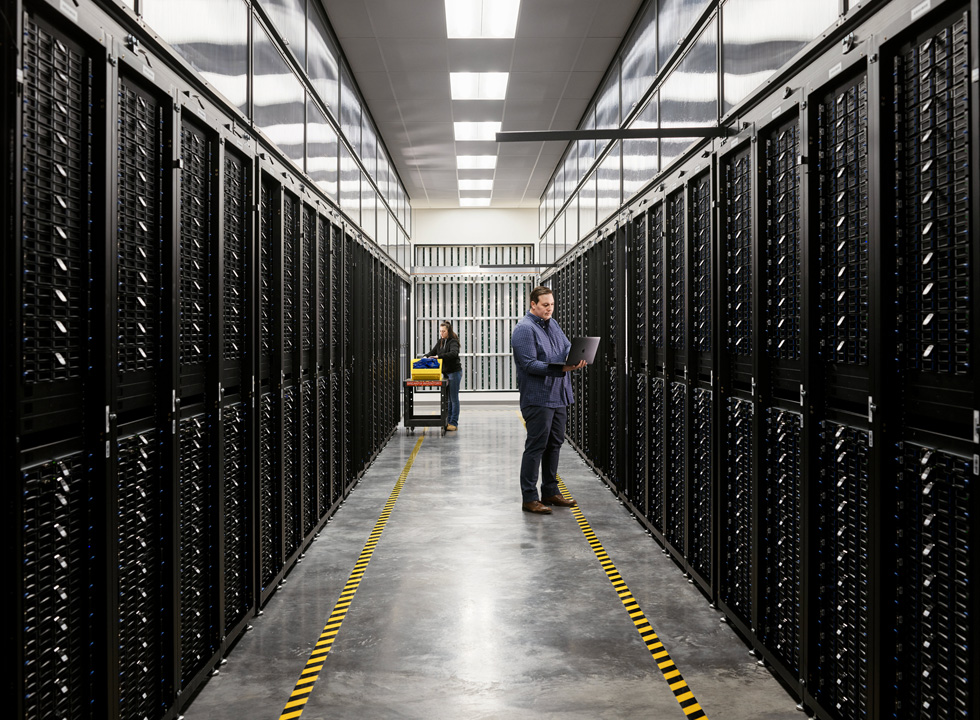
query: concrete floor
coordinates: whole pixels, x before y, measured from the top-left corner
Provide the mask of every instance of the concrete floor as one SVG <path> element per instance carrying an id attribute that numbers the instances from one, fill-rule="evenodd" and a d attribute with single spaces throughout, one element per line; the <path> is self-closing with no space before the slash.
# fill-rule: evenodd
<path id="1" fill-rule="evenodd" d="M 516 407 L 463 405 L 459 432 L 442 435 L 429 429 L 301 718 L 306 719 L 391 719 L 685 718 L 682 711 L 569 510 L 557 508 L 551 517 L 521 513 L 518 473 L 525 432 Z M 186 710 L 185 720 L 241 720 L 245 718 L 278 718 L 418 438 L 401 428 L 244 637 Z M 795 702 L 746 647 L 570 447 L 566 445 L 558 471 L 709 719 L 716 720 L 800 720 Z"/>

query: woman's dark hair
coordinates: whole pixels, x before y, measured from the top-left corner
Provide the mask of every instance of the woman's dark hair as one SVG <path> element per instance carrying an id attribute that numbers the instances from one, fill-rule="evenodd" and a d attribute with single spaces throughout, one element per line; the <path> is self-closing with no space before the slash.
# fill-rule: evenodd
<path id="1" fill-rule="evenodd" d="M 447 328 L 447 335 L 458 341 L 459 340 L 458 336 L 453 329 L 452 324 L 448 321 L 442 321 L 439 326 Z"/>
<path id="2" fill-rule="evenodd" d="M 530 298 L 530 302 L 537 304 L 541 296 L 548 295 L 554 295 L 551 289 L 547 287 L 543 286 L 537 286 L 531 291 Z"/>

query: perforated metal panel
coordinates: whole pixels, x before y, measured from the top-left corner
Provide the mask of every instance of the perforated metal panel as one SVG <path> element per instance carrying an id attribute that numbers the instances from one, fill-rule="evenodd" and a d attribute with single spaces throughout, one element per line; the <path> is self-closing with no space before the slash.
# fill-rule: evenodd
<path id="1" fill-rule="evenodd" d="M 119 172 L 116 190 L 119 198 L 117 235 L 118 251 L 118 350 L 120 383 L 133 383 L 158 370 L 160 357 L 160 308 L 162 293 L 161 263 L 162 235 L 160 202 L 162 172 L 162 115 L 157 100 L 123 78 L 118 87 L 119 126 L 117 135 Z"/>
<path id="2" fill-rule="evenodd" d="M 248 463 L 247 442 L 244 405 L 239 401 L 222 408 L 222 416 L 224 427 L 224 466 L 223 483 L 224 527 L 224 597 L 225 609 L 224 626 L 226 632 L 245 616 L 249 609 L 252 588 L 251 577 L 253 562 L 250 539 L 252 516 L 250 512 L 249 491 L 247 483 Z"/>
<path id="3" fill-rule="evenodd" d="M 726 450 L 722 504 L 722 522 L 723 544 L 720 549 L 721 575 L 720 597 L 745 622 L 751 622 L 753 607 L 753 589 L 752 580 L 757 549 L 755 545 L 753 527 L 754 518 L 753 487 L 753 405 L 747 401 L 729 397 L 725 407 L 725 440 Z"/>
<path id="4" fill-rule="evenodd" d="M 232 153 L 226 153 L 224 163 L 224 179 L 223 288 L 223 377 L 228 386 L 234 387 L 240 384 L 240 366 L 246 345 L 247 297 L 246 293 L 247 263 L 246 242 L 249 188 L 248 165 Z"/>
<path id="5" fill-rule="evenodd" d="M 161 540 L 163 534 L 159 442 L 158 434 L 150 430 L 121 438 L 118 442 L 118 527 L 116 541 L 118 552 L 118 593 L 119 715 L 127 718 L 157 717 L 162 714 L 169 695 L 160 675 L 164 672 L 160 662 L 164 647 L 164 622 L 168 593 L 161 592 L 168 569 Z"/>
<path id="6" fill-rule="evenodd" d="M 898 533 L 893 542 L 897 583 L 895 596 L 890 599 L 897 622 L 894 635 L 888 638 L 896 667 L 910 669 L 901 671 L 893 706 L 885 708 L 890 717 L 903 717 L 912 713 L 921 718 L 964 718 L 969 716 L 973 696 L 976 692 L 970 681 L 973 660 L 968 640 L 972 635 L 974 621 L 970 608 L 975 606 L 970 553 L 971 462 L 915 443 L 901 443 L 899 447 L 899 469 L 893 489 L 899 499 Z"/>
<path id="7" fill-rule="evenodd" d="M 800 668 L 801 616 L 803 599 L 801 595 L 802 523 L 801 497 L 803 480 L 802 451 L 802 417 L 796 413 L 769 409 L 766 420 L 766 440 L 761 481 L 763 485 L 760 524 L 760 582 L 759 636 L 791 671 L 798 673 Z"/>
<path id="8" fill-rule="evenodd" d="M 870 582 L 868 562 L 869 542 L 868 530 L 869 514 L 868 435 L 866 431 L 831 422 L 821 422 L 820 426 L 816 477 L 810 476 L 814 483 L 815 519 L 812 529 L 817 565 L 814 572 L 810 612 L 815 618 L 807 683 L 817 699 L 826 707 L 835 709 L 841 718 L 864 718 L 868 716 L 870 648 L 869 644 Z"/>
<path id="9" fill-rule="evenodd" d="M 691 321 L 693 350 L 698 353 L 710 353 L 712 349 L 712 281 L 711 192 L 711 181 L 710 174 L 706 173 L 690 185 L 690 205 L 691 269 L 692 275 L 691 300 L 692 314 Z"/>
<path id="10" fill-rule="evenodd" d="M 649 507 L 648 518 L 653 526 L 661 533 L 664 529 L 665 481 L 664 476 L 666 419 L 665 415 L 666 407 L 664 393 L 664 379 L 655 377 L 650 380 L 649 404 L 650 426 L 649 466 L 650 470 L 649 491 Z"/>
<path id="11" fill-rule="evenodd" d="M 726 293 L 724 299 L 726 311 L 726 348 L 729 354 L 739 356 L 748 356 L 752 354 L 753 291 L 752 222 L 753 218 L 751 164 L 750 148 L 746 148 L 730 159 L 725 165 L 725 215 Z"/>
<path id="12" fill-rule="evenodd" d="M 301 341 L 300 346 L 303 352 L 313 350 L 316 328 L 315 318 L 316 268 L 316 260 L 315 256 L 317 240 L 317 215 L 312 208 L 304 207 L 302 211 L 303 215 L 303 225 L 301 239 L 300 259 L 301 277 L 300 317 Z"/>
<path id="13" fill-rule="evenodd" d="M 969 217 L 970 199 L 970 132 L 968 19 L 964 14 L 935 34 L 922 40 L 895 58 L 895 90 L 900 109 L 896 114 L 896 166 L 900 192 L 896 204 L 901 226 L 896 243 L 900 257 L 898 291 L 903 313 L 899 323 L 903 337 L 898 350 L 905 368 L 945 374 L 964 374 L 969 371 L 971 299 L 969 289 L 972 272 Z"/>
<path id="14" fill-rule="evenodd" d="M 316 402 L 315 384 L 311 381 L 304 381 L 300 387 L 300 455 L 299 459 L 300 481 L 302 489 L 302 504 L 301 529 L 304 536 L 313 530 L 318 519 L 317 484 L 317 465 Z"/>
<path id="15" fill-rule="evenodd" d="M 868 187 L 868 107 L 867 76 L 862 76 L 846 86 L 829 94 L 818 108 L 819 140 L 818 184 L 819 190 L 820 293 L 819 300 L 820 356 L 828 362 L 864 366 L 868 361 L 869 342 L 868 313 L 869 286 Z"/>
<path id="16" fill-rule="evenodd" d="M 272 393 L 263 393 L 259 400 L 259 453 L 258 457 L 259 495 L 259 541 L 261 557 L 261 580 L 263 590 L 281 568 L 281 525 L 278 515 L 282 499 L 278 480 L 280 469 L 277 461 L 276 444 L 276 427 L 275 400 Z"/>
<path id="17" fill-rule="evenodd" d="M 86 363 L 87 313 L 90 300 L 87 283 L 90 273 L 90 185 L 86 134 L 91 123 L 91 61 L 78 48 L 30 17 L 25 23 L 23 53 L 24 92 L 22 108 L 22 285 L 22 382 L 29 387 L 80 379 Z M 74 396 L 73 402 L 79 402 L 81 387 L 60 390 Z M 30 407 L 23 409 L 24 415 L 31 415 Z"/>
<path id="18" fill-rule="evenodd" d="M 766 287 L 767 351 L 771 358 L 793 361 L 800 359 L 802 347 L 802 319 L 799 186 L 800 176 L 797 161 L 799 154 L 799 122 L 795 119 L 780 127 L 767 138 L 765 146 L 764 225 L 767 282 Z"/>
<path id="19" fill-rule="evenodd" d="M 22 471 L 24 527 L 22 623 L 24 643 L 23 718 L 92 718 L 94 664 L 90 617 L 94 609 L 90 579 L 94 570 L 91 493 L 83 453 L 74 453 L 37 467 Z"/>
<path id="20" fill-rule="evenodd" d="M 274 213 L 275 191 L 272 183 L 264 180 L 261 187 L 260 214 L 261 228 L 259 240 L 260 244 L 259 308 L 260 314 L 260 378 L 265 379 L 270 377 L 272 370 L 273 356 L 278 340 L 277 332 L 278 322 L 276 315 L 277 282 L 275 272 L 275 259 L 277 252 L 277 242 L 275 238 Z"/>
<path id="21" fill-rule="evenodd" d="M 181 126 L 181 169 L 179 296 L 179 362 L 182 381 L 203 380 L 204 364 L 209 355 L 210 294 L 209 290 L 211 254 L 211 149 L 209 139 L 186 120 Z"/>
<path id="22" fill-rule="evenodd" d="M 301 538 L 300 534 L 303 516 L 301 492 L 301 469 L 299 451 L 300 438 L 299 397 L 299 387 L 291 386 L 283 389 L 282 452 L 283 521 L 284 554 L 288 556 L 299 547 Z"/>
<path id="23" fill-rule="evenodd" d="M 687 329 L 686 291 L 687 259 L 684 208 L 685 208 L 683 192 L 676 192 L 667 199 L 665 223 L 669 279 L 667 296 L 669 304 L 668 318 L 670 347 L 681 356 L 686 355 Z"/>
<path id="24" fill-rule="evenodd" d="M 687 387 L 682 383 L 671 383 L 669 389 L 668 414 L 668 428 L 667 475 L 665 479 L 665 524 L 664 533 L 669 542 L 682 552 L 685 548 L 687 469 L 688 435 L 687 412 Z"/>
<path id="25" fill-rule="evenodd" d="M 690 441 L 691 451 L 689 515 L 690 521 L 687 557 L 691 566 L 710 582 L 712 570 L 713 522 L 713 478 L 714 446 L 712 430 L 713 392 L 700 388 L 694 388 L 693 393 Z"/>
<path id="26" fill-rule="evenodd" d="M 179 603 L 181 684 L 185 685 L 203 667 L 215 650 L 219 635 L 214 623 L 217 619 L 213 607 L 214 597 L 210 591 L 213 580 L 213 549 L 215 538 L 213 499 L 215 495 L 211 487 L 209 427 L 205 415 L 199 414 L 182 420 L 179 425 L 179 541 L 178 555 L 179 567 Z"/>

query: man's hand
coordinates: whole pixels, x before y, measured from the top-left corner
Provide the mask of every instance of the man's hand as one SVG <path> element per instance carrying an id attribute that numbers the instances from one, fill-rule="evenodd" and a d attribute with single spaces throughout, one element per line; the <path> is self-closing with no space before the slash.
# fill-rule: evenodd
<path id="1" fill-rule="evenodd" d="M 563 371 L 566 372 L 577 370 L 583 368 L 587 366 L 587 361 L 583 359 L 576 365 L 567 365 L 563 366 Z"/>

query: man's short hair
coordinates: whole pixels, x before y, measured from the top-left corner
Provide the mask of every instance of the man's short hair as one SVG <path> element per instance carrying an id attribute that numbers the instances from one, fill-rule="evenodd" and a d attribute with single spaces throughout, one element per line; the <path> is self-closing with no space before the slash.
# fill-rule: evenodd
<path id="1" fill-rule="evenodd" d="M 548 295 L 554 295 L 551 289 L 547 287 L 543 286 L 537 286 L 531 291 L 530 298 L 530 302 L 536 304 L 538 303 L 541 296 Z"/>

